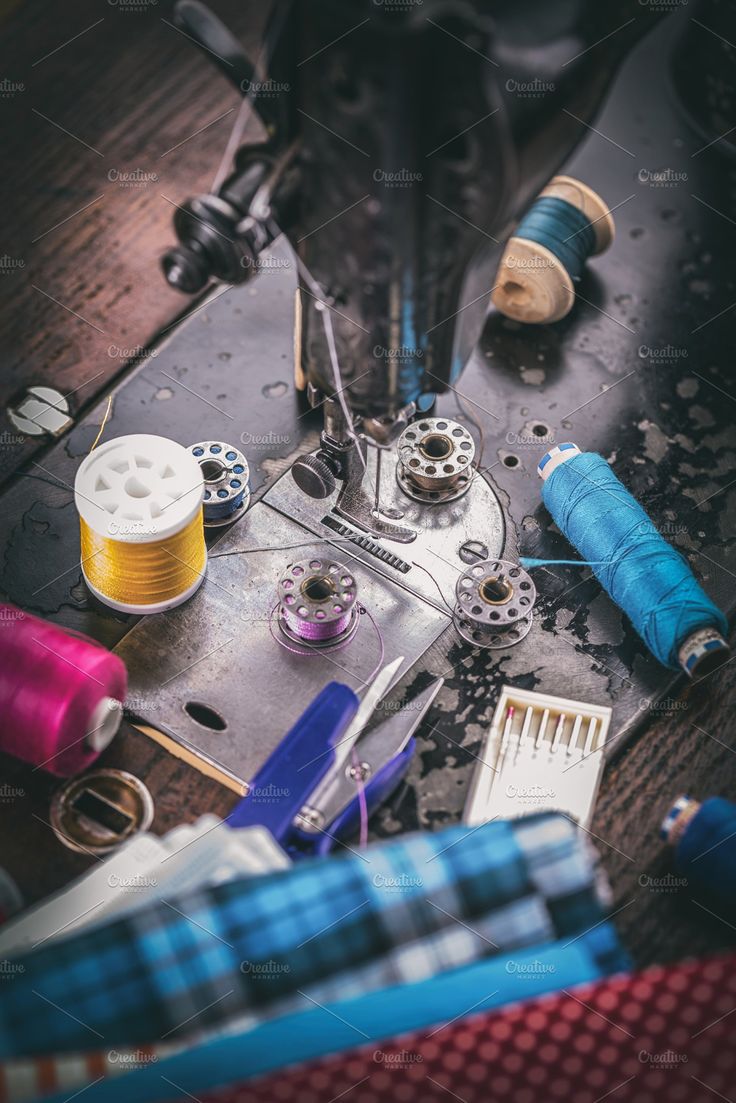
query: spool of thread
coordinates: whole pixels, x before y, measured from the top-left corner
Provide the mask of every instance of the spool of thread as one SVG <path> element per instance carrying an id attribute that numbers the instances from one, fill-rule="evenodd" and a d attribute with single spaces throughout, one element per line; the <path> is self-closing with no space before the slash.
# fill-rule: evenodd
<path id="1" fill-rule="evenodd" d="M 56 776 L 67 777 L 88 767 L 112 740 L 120 724 L 127 685 L 126 667 L 119 658 L 89 639 L 67 633 L 61 628 L 4 604 L 0 609 L 0 749 Z"/>
<path id="2" fill-rule="evenodd" d="M 187 450 L 198 461 L 204 480 L 204 502 L 203 507 L 205 527 L 220 527 L 231 523 L 244 515 L 250 500 L 249 482 L 249 467 L 244 454 L 233 446 L 221 441 L 203 441 L 192 446 Z"/>
<path id="3" fill-rule="evenodd" d="M 556 176 L 543 190 L 523 218 L 507 245 L 496 276 L 492 300 L 497 309 L 508 318 L 527 323 L 551 323 L 559 320 L 570 312 L 575 298 L 574 284 L 579 280 L 588 257 L 601 253 L 609 247 L 615 235 L 614 220 L 604 200 L 585 184 L 569 176 Z"/>
<path id="4" fill-rule="evenodd" d="M 681 796 L 675 802 L 662 823 L 661 835 L 673 849 L 676 868 L 687 878 L 689 889 L 709 895 L 732 913 L 736 912 L 736 805 L 720 797 L 710 797 L 702 803 L 687 796 Z"/>
<path id="5" fill-rule="evenodd" d="M 334 646 L 349 639 L 357 628 L 358 614 L 356 581 L 351 571 L 342 564 L 326 558 L 314 558 L 288 565 L 278 584 L 279 622 L 284 633 L 292 642 L 305 643 L 311 646 Z"/>
<path id="6" fill-rule="evenodd" d="M 207 559 L 202 512 L 204 482 L 199 463 L 183 446 L 167 438 L 144 434 L 118 437 L 93 450 L 82 462 L 75 479 L 75 502 L 80 517 L 82 573 L 91 592 L 109 607 L 127 613 L 142 614 L 166 611 L 188 599 L 203 582 Z"/>
<path id="7" fill-rule="evenodd" d="M 582 453 L 576 445 L 568 442 L 552 449 L 541 461 L 537 470 L 543 481 L 542 498 L 559 529 L 576 548 L 615 603 L 624 611 L 651 652 L 664 665 L 674 669 L 682 667 L 689 676 L 703 676 L 727 660 L 729 648 L 722 635 L 727 631 L 727 619 L 701 588 L 684 558 L 664 540 L 645 511 L 622 484 L 603 457 L 594 453 Z M 521 563 L 529 568 L 550 562 L 523 558 Z"/>

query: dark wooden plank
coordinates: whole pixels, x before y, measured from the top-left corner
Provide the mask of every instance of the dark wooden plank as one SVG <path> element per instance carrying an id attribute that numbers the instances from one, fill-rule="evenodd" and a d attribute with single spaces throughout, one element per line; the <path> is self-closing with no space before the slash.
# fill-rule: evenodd
<path id="1" fill-rule="evenodd" d="M 125 360 L 188 305 L 157 273 L 159 255 L 172 241 L 173 204 L 211 185 L 239 104 L 238 94 L 189 40 L 170 25 L 172 3 L 78 0 L 72 5 L 49 6 L 41 0 L 26 0 L 1 14 L 0 69 L 7 89 L 0 94 L 0 131 L 5 169 L 0 176 L 0 205 L 3 211 L 0 319 L 4 358 L 0 374 L 0 481 L 46 442 L 41 437 L 19 441 L 5 411 L 11 396 L 28 383 L 50 382 L 69 397 L 75 411 L 87 405 L 125 367 Z M 217 11 L 251 47 L 256 44 L 266 5 L 218 0 Z"/>

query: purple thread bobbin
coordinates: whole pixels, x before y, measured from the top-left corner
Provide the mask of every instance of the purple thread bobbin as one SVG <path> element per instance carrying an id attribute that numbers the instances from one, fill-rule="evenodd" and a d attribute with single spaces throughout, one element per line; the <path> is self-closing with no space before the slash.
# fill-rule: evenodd
<path id="1" fill-rule="evenodd" d="M 285 636 L 293 642 L 314 647 L 333 646 L 346 642 L 354 633 L 358 624 L 357 585 L 352 571 L 336 561 L 322 557 L 315 557 L 290 564 L 283 573 L 278 583 L 279 623 Z"/>

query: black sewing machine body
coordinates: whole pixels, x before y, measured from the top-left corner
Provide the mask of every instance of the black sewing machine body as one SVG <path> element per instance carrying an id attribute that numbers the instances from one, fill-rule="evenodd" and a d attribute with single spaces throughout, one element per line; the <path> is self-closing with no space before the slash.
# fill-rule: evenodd
<path id="1" fill-rule="evenodd" d="M 459 378 L 480 336 L 502 244 L 512 225 L 584 134 L 619 64 L 634 42 L 657 24 L 660 12 L 648 8 L 645 20 L 635 0 L 597 6 L 578 0 L 552 4 L 539 0 L 513 4 L 483 0 L 403 0 L 378 4 L 373 0 L 284 0 L 274 6 L 262 53 L 245 79 L 248 61 L 240 56 L 233 73 L 234 42 L 223 64 L 212 54 L 223 50 L 217 27 L 194 0 L 184 0 L 176 7 L 180 25 L 204 43 L 210 61 L 239 86 L 269 130 L 265 145 L 244 147 L 217 195 L 192 200 L 174 218 L 181 243 L 164 258 L 169 281 L 187 291 L 201 287 L 210 274 L 239 282 L 253 271 L 258 246 L 283 229 L 303 263 L 295 338 L 301 371 L 322 392 L 347 387 L 351 409 L 365 417 L 366 432 L 376 436 L 412 402 L 426 411 L 435 396 Z M 319 293 L 335 308 L 332 319 L 341 380 L 336 381 L 319 308 Z"/>

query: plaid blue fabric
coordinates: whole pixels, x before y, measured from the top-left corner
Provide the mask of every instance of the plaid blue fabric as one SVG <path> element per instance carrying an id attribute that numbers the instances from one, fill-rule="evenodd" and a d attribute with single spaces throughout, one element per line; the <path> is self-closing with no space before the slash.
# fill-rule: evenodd
<path id="1" fill-rule="evenodd" d="M 205 1031 L 236 1021 L 281 1012 L 299 992 L 318 1000 L 357 995 L 372 988 L 420 979 L 497 952 L 576 936 L 599 923 L 605 915 L 585 838 L 571 821 L 557 814 L 543 813 L 519 820 L 410 836 L 346 856 L 312 860 L 263 877 L 236 880 L 160 902 L 45 945 L 17 959 L 0 1011 L 0 1056 L 96 1048 L 103 1045 L 179 1041 L 188 1033 Z"/>

